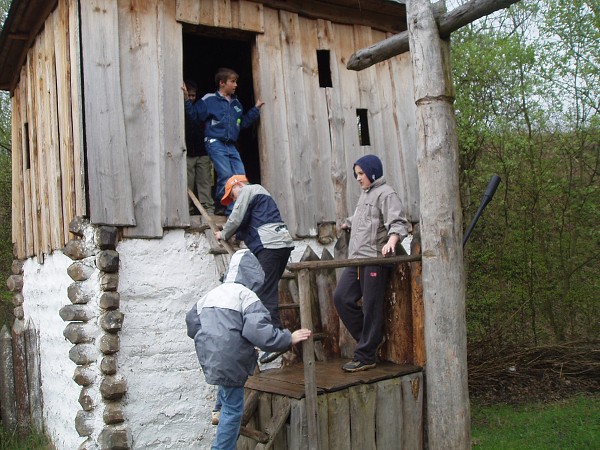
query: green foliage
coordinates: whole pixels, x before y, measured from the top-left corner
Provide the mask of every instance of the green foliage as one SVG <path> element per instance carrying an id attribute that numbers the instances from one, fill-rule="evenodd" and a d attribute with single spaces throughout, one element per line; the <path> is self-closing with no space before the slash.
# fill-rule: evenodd
<path id="1" fill-rule="evenodd" d="M 488 340 L 491 345 L 528 345 L 597 336 L 600 307 L 597 301 L 600 276 L 600 188 L 598 181 L 600 165 L 600 116 L 598 106 L 600 84 L 598 8 L 593 9 L 590 2 L 551 1 L 545 9 L 530 0 L 513 5 L 501 19 L 493 17 L 454 33 L 452 50 L 461 168 L 461 189 L 466 226 L 479 205 L 480 196 L 493 172 L 501 176 L 502 183 L 473 233 L 465 251 L 467 270 L 467 321 L 470 341 Z"/>
<path id="2" fill-rule="evenodd" d="M 41 434 L 31 430 L 26 436 L 19 436 L 16 430 L 10 431 L 4 429 L 0 427 L 0 450 L 46 450 L 52 448 L 48 438 Z"/>
<path id="3" fill-rule="evenodd" d="M 472 405 L 472 435 L 473 447 L 478 449 L 501 450 L 509 449 L 516 450 L 544 450 L 553 449 L 568 450 L 600 448 L 600 423 L 597 419 L 600 415 L 600 396 L 578 396 L 567 400 L 549 404 L 535 404 L 516 407 L 504 405 L 480 407 Z"/>

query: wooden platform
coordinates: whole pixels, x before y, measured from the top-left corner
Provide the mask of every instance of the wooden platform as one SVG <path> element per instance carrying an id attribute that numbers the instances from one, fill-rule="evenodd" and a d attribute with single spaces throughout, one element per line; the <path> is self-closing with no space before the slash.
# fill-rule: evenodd
<path id="1" fill-rule="evenodd" d="M 315 366 L 317 390 L 318 394 L 333 392 L 348 388 L 355 385 L 372 383 L 421 371 L 421 367 L 413 365 L 399 365 L 388 362 L 379 362 L 375 368 L 364 371 L 350 373 L 342 371 L 341 366 L 349 360 L 346 359 L 335 359 L 325 362 L 316 362 Z M 303 398 L 305 394 L 304 377 L 304 371 L 302 363 L 279 369 L 269 369 L 249 378 L 245 387 L 251 389 L 298 399 Z"/>

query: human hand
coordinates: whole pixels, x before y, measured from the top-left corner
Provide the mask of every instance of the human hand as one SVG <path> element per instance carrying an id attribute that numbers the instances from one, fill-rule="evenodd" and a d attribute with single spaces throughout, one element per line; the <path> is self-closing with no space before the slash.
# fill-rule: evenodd
<path id="1" fill-rule="evenodd" d="M 181 89 L 183 92 L 184 96 L 184 100 L 188 100 L 189 98 L 187 88 L 184 81 L 184 83 L 182 83 Z"/>
<path id="2" fill-rule="evenodd" d="M 382 249 L 382 252 L 383 256 L 394 255 L 395 251 L 395 248 L 399 240 L 399 236 L 394 234 L 391 234 L 387 242 Z"/>
<path id="3" fill-rule="evenodd" d="M 310 337 L 312 333 L 311 330 L 307 329 L 301 329 L 294 331 L 292 334 L 292 345 L 293 345 L 306 340 Z"/>
<path id="4" fill-rule="evenodd" d="M 260 109 L 265 103 L 265 102 L 259 99 L 258 99 L 255 105 L 255 107 L 259 108 Z"/>
<path id="5" fill-rule="evenodd" d="M 215 232 L 214 231 L 214 235 L 217 240 L 221 240 L 222 239 L 221 232 L 219 231 Z"/>

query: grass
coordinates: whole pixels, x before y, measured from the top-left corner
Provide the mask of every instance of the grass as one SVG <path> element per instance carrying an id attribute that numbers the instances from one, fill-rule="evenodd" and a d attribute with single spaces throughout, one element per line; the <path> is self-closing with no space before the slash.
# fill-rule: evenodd
<path id="1" fill-rule="evenodd" d="M 20 437 L 16 431 L 7 431 L 0 427 L 0 450 L 47 450 L 52 448 L 47 438 L 43 435 L 39 433 L 33 432 L 28 433 L 26 436 Z"/>
<path id="2" fill-rule="evenodd" d="M 550 403 L 537 403 L 518 406 L 503 405 L 472 407 L 472 436 L 473 448 L 479 449 L 516 450 L 549 450 L 554 449 L 567 450 L 600 449 L 600 394 L 592 395 L 579 395 L 571 398 Z"/>

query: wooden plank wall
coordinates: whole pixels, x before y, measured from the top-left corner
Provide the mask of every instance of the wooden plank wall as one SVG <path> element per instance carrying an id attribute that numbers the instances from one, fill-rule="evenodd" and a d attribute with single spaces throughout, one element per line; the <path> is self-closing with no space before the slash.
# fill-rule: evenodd
<path id="1" fill-rule="evenodd" d="M 13 123 L 13 210 L 12 227 L 16 258 L 21 259 L 37 255 L 41 261 L 44 254 L 63 247 L 69 238 L 68 225 L 73 217 L 86 214 L 85 185 L 83 174 L 82 142 L 75 131 L 81 120 L 78 116 L 77 107 L 81 102 L 78 70 L 73 71 L 70 62 L 79 60 L 78 34 L 71 29 L 71 25 L 77 22 L 79 14 L 76 1 L 62 0 L 48 18 L 45 27 L 37 37 L 29 52 L 21 73 L 20 80 L 12 98 Z"/>
<path id="2" fill-rule="evenodd" d="M 319 432 L 317 448 L 332 450 L 398 450 L 405 449 L 418 450 L 423 448 L 423 374 L 419 372 L 369 384 L 358 384 L 342 390 L 319 395 L 317 409 Z M 309 448 L 309 438 L 306 425 L 305 398 L 299 400 L 290 398 L 291 406 L 289 424 L 285 425 L 277 435 L 271 448 L 275 450 L 296 449 L 300 450 Z M 252 419 L 251 428 L 263 431 L 279 409 L 283 401 L 288 399 L 282 396 L 261 392 L 257 410 Z M 245 437 L 239 437 L 236 450 L 247 450 L 256 448 L 256 443 Z"/>
<path id="3" fill-rule="evenodd" d="M 414 106 L 412 102 L 412 80 L 406 76 L 410 73 L 410 59 L 394 59 L 357 73 L 346 69 L 347 60 L 355 51 L 385 38 L 386 34 L 363 26 L 340 25 L 329 21 L 308 19 L 297 14 L 263 7 L 265 32 L 256 36 L 255 61 L 255 95 L 267 102 L 261 113 L 260 137 L 262 182 L 275 198 L 290 229 L 298 237 L 315 236 L 318 223 L 339 220 L 352 213 L 360 192 L 351 172 L 353 162 L 364 154 L 373 153 L 381 157 L 388 182 L 399 191 L 411 221 L 418 221 L 418 187 L 415 151 Z M 316 49 L 330 50 L 332 87 L 319 88 Z M 360 145 L 357 126 L 357 108 L 368 109 L 371 145 Z"/>

